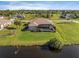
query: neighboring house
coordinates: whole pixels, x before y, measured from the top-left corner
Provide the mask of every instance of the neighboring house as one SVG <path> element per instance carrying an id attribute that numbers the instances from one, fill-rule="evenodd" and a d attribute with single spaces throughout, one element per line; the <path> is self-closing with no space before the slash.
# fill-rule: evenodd
<path id="1" fill-rule="evenodd" d="M 0 16 L 0 30 L 1 30 L 8 26 L 9 25 L 13 24 L 15 20 L 16 19 L 12 18 L 9 20 L 5 20 L 6 17 L 2 16 Z"/>
<path id="2" fill-rule="evenodd" d="M 53 22 L 48 19 L 42 18 L 37 18 L 39 19 L 29 21 L 28 26 L 28 30 L 32 31 L 36 31 L 34 32 L 38 31 L 41 32 L 39 31 L 46 32 L 55 32 L 56 31 L 56 27 L 55 27 L 54 23 L 51 23 Z"/>
<path id="3" fill-rule="evenodd" d="M 66 13 L 68 14 L 63 14 L 62 13 L 61 18 L 64 18 L 68 20 L 75 18 L 77 17 L 73 14 Z"/>
<path id="4" fill-rule="evenodd" d="M 1 16 L 0 15 L 0 19 L 3 19 L 5 17 Z"/>
<path id="5" fill-rule="evenodd" d="M 18 18 L 21 19 L 22 19 L 26 16 L 22 15 L 17 15 L 13 16 L 14 19 Z"/>
<path id="6" fill-rule="evenodd" d="M 0 20 L 0 30 L 4 29 L 6 26 L 11 25 L 12 22 L 9 20 Z"/>
<path id="7" fill-rule="evenodd" d="M 71 19 L 72 15 L 70 14 L 66 14 L 65 18 L 68 20 Z"/>

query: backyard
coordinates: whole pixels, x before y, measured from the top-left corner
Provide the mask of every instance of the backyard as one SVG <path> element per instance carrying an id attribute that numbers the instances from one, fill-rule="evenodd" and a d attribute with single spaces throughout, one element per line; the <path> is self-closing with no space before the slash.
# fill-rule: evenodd
<path id="1" fill-rule="evenodd" d="M 58 21 L 54 21 L 56 25 L 58 33 L 59 33 L 63 40 L 63 43 L 66 44 L 79 44 L 79 23 L 75 23 L 71 22 L 70 23 L 66 22 L 65 24 L 65 22 L 61 23 L 62 22 L 59 22 L 63 20 L 56 20 Z M 77 21 L 78 21 L 78 20 L 77 19 Z"/>
<path id="2" fill-rule="evenodd" d="M 15 45 L 13 46 L 18 45 L 30 46 L 33 45 L 42 45 L 46 43 L 51 40 L 56 39 L 60 41 L 65 45 L 78 44 L 79 44 L 79 36 L 78 38 L 79 34 L 78 31 L 79 33 L 79 23 L 75 23 L 70 20 L 68 21 L 70 22 L 61 22 L 64 20 L 58 20 L 60 19 L 56 20 L 53 20 L 54 24 L 55 22 L 56 28 L 56 32 L 35 32 L 25 31 L 21 31 L 23 28 L 23 24 L 19 25 L 11 25 L 11 27 L 16 28 L 12 30 L 8 29 L 5 29 L 0 31 L 0 45 L 3 46 L 8 46 L 8 45 L 10 46 L 13 45 L 11 46 Z M 76 21 L 78 21 L 77 19 Z"/>
<path id="3" fill-rule="evenodd" d="M 56 33 L 50 32 L 35 32 L 25 31 L 21 31 L 21 30 L 23 27 L 22 26 L 10 25 L 16 28 L 16 30 L 11 30 L 11 31 L 7 29 L 6 30 L 2 30 L 1 29 L 0 34 L 3 33 L 3 35 L 5 35 L 9 33 L 12 33 L 14 31 L 13 35 L 14 34 L 12 37 L 11 35 L 7 36 L 0 37 L 0 45 L 2 46 L 3 45 L 7 45 L 5 46 L 10 45 L 26 45 L 24 46 L 31 45 L 41 45 L 47 42 L 52 39 L 56 38 Z"/>

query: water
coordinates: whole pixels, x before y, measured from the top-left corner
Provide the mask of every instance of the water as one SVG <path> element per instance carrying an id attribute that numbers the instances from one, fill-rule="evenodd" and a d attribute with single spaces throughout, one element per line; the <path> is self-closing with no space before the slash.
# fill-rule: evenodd
<path id="1" fill-rule="evenodd" d="M 79 46 L 78 45 L 74 45 L 72 46 L 68 46 L 62 47 L 64 48 L 60 51 L 53 51 L 52 49 L 52 51 L 47 48 L 48 47 L 45 48 L 37 46 L 25 47 L 24 46 L 20 47 L 6 46 L 0 46 L 0 57 L 3 58 L 18 58 L 16 57 L 21 58 L 79 58 Z"/>

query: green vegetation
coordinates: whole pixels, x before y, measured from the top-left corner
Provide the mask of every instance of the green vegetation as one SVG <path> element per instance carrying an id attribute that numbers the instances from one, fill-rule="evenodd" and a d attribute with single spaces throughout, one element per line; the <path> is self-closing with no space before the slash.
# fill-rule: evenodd
<path id="1" fill-rule="evenodd" d="M 53 16 L 49 19 L 58 20 L 60 18 L 60 14 L 53 14 Z"/>
<path id="2" fill-rule="evenodd" d="M 79 33 L 79 24 L 77 23 L 61 23 L 60 20 L 61 18 L 61 21 L 66 18 L 64 16 L 62 17 L 60 16 L 65 15 L 68 13 L 69 14 L 73 14 L 73 15 L 75 18 L 72 17 L 71 20 L 79 20 L 78 16 L 79 17 L 78 13 L 79 13 L 78 11 L 69 11 L 67 12 L 63 11 L 59 11 L 55 10 L 57 11 L 53 10 L 55 11 L 47 10 L 29 10 L 31 11 L 27 10 L 28 11 L 24 10 L 17 10 L 9 11 L 11 10 L 6 10 L 4 11 L 0 11 L 0 15 L 5 16 L 9 16 L 7 17 L 16 15 L 16 13 L 19 13 L 26 16 L 25 17 L 24 19 L 18 19 L 17 17 L 16 21 L 17 22 L 13 24 L 9 27 L 17 28 L 15 30 L 5 29 L 7 30 L 2 30 L 0 31 L 0 35 L 4 35 L 6 34 L 6 35 L 10 33 L 11 33 L 15 34 L 11 36 L 6 36 L 2 37 L 0 36 L 0 45 L 7 45 L 5 46 L 10 45 L 26 45 L 24 46 L 33 45 L 42 45 L 48 42 L 49 41 L 54 40 L 55 37 L 57 41 L 54 43 L 55 47 L 61 46 L 64 45 L 79 44 L 79 36 L 78 38 L 79 34 L 78 31 Z M 56 26 L 56 32 L 35 32 L 25 31 L 21 31 L 23 28 L 24 23 L 21 22 L 24 21 L 28 21 L 35 18 L 39 18 L 37 17 L 42 17 L 51 19 L 55 24 Z M 62 12 L 64 13 L 61 13 Z"/>
<path id="3" fill-rule="evenodd" d="M 2 33 L 7 35 L 8 33 L 12 33 L 15 35 L 10 36 L 12 35 L 0 37 L 0 44 L 1 46 L 14 45 L 23 45 L 27 46 L 34 45 L 42 45 L 49 41 L 50 40 L 56 37 L 56 33 L 50 32 L 35 32 L 25 31 L 21 31 L 22 28 L 23 30 L 23 22 L 20 26 L 15 24 L 13 24 L 7 27 L 12 27 L 17 29 L 13 29 L 9 30 L 11 29 L 6 29 L 5 31 L 5 29 L 0 31 L 0 34 L 2 34 Z"/>
<path id="4" fill-rule="evenodd" d="M 30 45 L 41 45 L 45 43 L 53 38 L 57 37 L 55 35 L 55 33 L 45 32 L 47 33 L 43 32 L 30 32 L 26 31 L 26 32 L 17 31 L 15 35 L 13 36 L 9 36 L 0 38 L 0 45 L 27 45 L 25 46 Z M 49 34 L 49 35 L 48 36 L 48 34 Z"/>
<path id="5" fill-rule="evenodd" d="M 79 24 L 77 23 L 66 23 L 68 24 L 65 23 L 61 24 L 63 23 L 57 24 L 55 21 L 56 24 L 58 33 L 60 34 L 64 41 L 63 40 L 64 44 L 79 44 L 79 36 L 78 38 L 79 34 L 78 31 L 79 33 Z"/>

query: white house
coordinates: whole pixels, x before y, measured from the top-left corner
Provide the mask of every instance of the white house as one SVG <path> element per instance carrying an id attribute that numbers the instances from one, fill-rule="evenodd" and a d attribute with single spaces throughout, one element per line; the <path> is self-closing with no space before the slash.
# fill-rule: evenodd
<path id="1" fill-rule="evenodd" d="M 13 23 L 9 20 L 0 20 L 0 30 L 4 29 L 5 27 L 12 24 Z"/>

